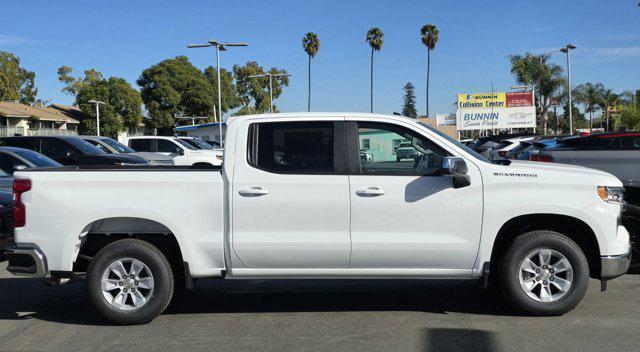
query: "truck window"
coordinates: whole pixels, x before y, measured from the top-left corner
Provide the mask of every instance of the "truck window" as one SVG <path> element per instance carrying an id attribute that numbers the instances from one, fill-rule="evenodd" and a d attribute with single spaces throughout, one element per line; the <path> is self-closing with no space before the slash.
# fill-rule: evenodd
<path id="1" fill-rule="evenodd" d="M 449 154 L 424 137 L 410 130 L 396 125 L 381 123 L 358 122 L 358 137 L 360 141 L 369 139 L 369 148 L 364 151 L 369 155 L 365 161 L 361 156 L 361 175 L 431 175 L 437 173 L 440 169 L 443 157 Z M 402 140 L 398 147 L 394 150 L 396 140 Z"/>
<path id="2" fill-rule="evenodd" d="M 259 123 L 250 125 L 249 152 L 248 158 L 250 165 L 263 170 L 276 173 L 297 174 L 334 174 L 334 167 L 333 122 L 294 122 L 292 123 Z"/>
<path id="3" fill-rule="evenodd" d="M 152 150 L 152 146 L 151 139 L 131 139 L 129 143 L 131 148 L 136 151 L 139 152 L 154 152 L 154 150 Z"/>
<path id="4" fill-rule="evenodd" d="M 171 141 L 163 139 L 158 139 L 157 142 L 157 151 L 161 153 L 175 153 L 180 147 L 176 144 Z"/>

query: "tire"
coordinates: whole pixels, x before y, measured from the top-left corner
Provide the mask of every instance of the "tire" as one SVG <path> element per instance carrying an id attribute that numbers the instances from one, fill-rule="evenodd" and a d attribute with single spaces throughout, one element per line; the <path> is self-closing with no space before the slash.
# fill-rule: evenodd
<path id="1" fill-rule="evenodd" d="M 506 298 L 515 308 L 524 313 L 532 315 L 561 315 L 573 310 L 584 297 L 589 283 L 589 268 L 587 258 L 578 245 L 569 238 L 557 232 L 543 230 L 524 233 L 517 237 L 506 252 L 500 263 L 498 280 L 502 292 Z M 521 268 L 526 258 L 530 259 L 533 265 Z M 546 266 L 540 260 L 541 256 L 546 258 L 548 254 L 550 259 L 545 261 L 551 265 Z M 566 262 L 570 265 L 570 270 L 566 270 Z M 559 287 L 566 287 L 562 291 Z M 565 262 L 561 261 L 564 256 Z M 570 285 L 565 284 L 569 281 Z"/>
<path id="2" fill-rule="evenodd" d="M 174 278 L 170 264 L 162 253 L 154 246 L 147 242 L 134 239 L 125 239 L 111 243 L 99 251 L 90 264 L 87 271 L 87 289 L 90 300 L 99 313 L 112 322 L 125 325 L 148 323 L 162 313 L 168 306 L 174 293 Z M 131 274 L 137 272 L 133 278 L 121 278 L 125 274 Z M 106 288 L 112 291 L 103 291 L 103 281 Z M 122 264 L 123 270 L 119 269 L 118 262 Z M 112 299 L 113 303 L 108 302 L 108 297 Z M 109 267 L 116 267 L 115 271 Z M 139 270 L 133 269 L 134 265 Z"/>

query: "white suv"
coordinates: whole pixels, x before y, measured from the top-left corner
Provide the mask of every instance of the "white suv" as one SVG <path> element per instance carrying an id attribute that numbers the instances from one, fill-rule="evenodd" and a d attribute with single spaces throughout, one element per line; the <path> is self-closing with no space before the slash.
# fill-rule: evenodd
<path id="1" fill-rule="evenodd" d="M 205 166 L 209 165 L 218 166 L 222 164 L 222 150 L 211 150 L 197 149 L 190 144 L 176 137 L 156 136 L 141 136 L 137 137 L 130 137 L 128 140 L 128 146 L 138 152 L 149 152 L 158 153 L 172 157 L 174 161 L 175 165 L 181 166 L 190 165 Z"/>

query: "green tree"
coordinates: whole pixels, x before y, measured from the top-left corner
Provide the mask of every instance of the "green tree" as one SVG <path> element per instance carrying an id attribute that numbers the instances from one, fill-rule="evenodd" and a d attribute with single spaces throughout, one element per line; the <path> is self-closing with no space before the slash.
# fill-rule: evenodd
<path id="1" fill-rule="evenodd" d="M 233 73 L 234 72 L 221 68 L 221 93 L 222 111 L 227 112 L 240 106 L 241 102 L 235 85 Z M 218 92 L 217 81 L 217 70 L 212 66 L 208 66 L 204 72 L 205 76 L 212 88 L 213 96 L 217 105 L 217 96 Z M 216 111 L 211 114 L 216 115 Z"/>
<path id="2" fill-rule="evenodd" d="M 585 83 L 577 86 L 574 90 L 573 96 L 575 94 L 576 101 L 583 104 L 585 108 L 585 112 L 589 113 L 589 127 L 591 133 L 593 126 L 593 112 L 600 108 L 600 106 L 602 103 L 605 92 L 605 88 L 603 84 L 599 83 L 595 84 L 589 83 Z"/>
<path id="3" fill-rule="evenodd" d="M 638 106 L 630 105 L 626 105 L 621 108 L 621 112 L 617 119 L 618 121 L 618 125 L 622 125 L 628 130 L 640 130 L 640 109 Z"/>
<path id="4" fill-rule="evenodd" d="M 383 40 L 384 34 L 379 28 L 375 27 L 368 30 L 366 36 L 366 41 L 369 45 L 371 49 L 370 72 L 370 112 L 373 113 L 373 96 L 374 64 L 374 51 L 380 51 L 383 44 Z"/>
<path id="5" fill-rule="evenodd" d="M 606 122 L 606 131 L 610 131 L 610 126 L 611 110 L 617 107 L 621 104 L 621 95 L 615 93 L 610 89 L 605 89 L 602 95 L 602 99 L 599 103 L 599 107 L 603 112 L 604 118 Z"/>
<path id="6" fill-rule="evenodd" d="M 572 126 L 574 129 L 580 129 L 588 127 L 588 123 L 585 119 L 584 115 L 579 108 L 574 105 L 572 107 L 572 117 L 573 121 Z M 572 134 L 568 131 L 570 130 L 569 119 L 569 115 L 568 102 L 564 104 L 562 117 L 560 120 L 561 130 L 562 132 Z"/>
<path id="7" fill-rule="evenodd" d="M 241 115 L 257 113 L 264 113 L 269 111 L 270 102 L 269 85 L 268 79 L 255 77 L 250 79 L 250 76 L 265 74 L 264 68 L 254 61 L 248 61 L 244 66 L 234 65 L 233 70 L 236 81 L 236 88 L 242 108 L 235 115 Z M 272 77 L 272 87 L 274 100 L 278 98 L 283 92 L 283 88 L 289 84 L 289 78 L 285 76 Z M 287 74 L 286 70 L 273 67 L 267 72 L 273 74 Z M 274 111 L 277 112 L 277 108 L 274 104 Z"/>
<path id="8" fill-rule="evenodd" d="M 407 117 L 414 118 L 414 119 L 418 117 L 416 106 L 416 98 L 414 92 L 414 87 L 411 82 L 406 83 L 403 88 L 404 92 L 404 95 L 402 111 L 402 115 Z"/>
<path id="9" fill-rule="evenodd" d="M 13 54 L 5 51 L 0 51 L 0 101 L 5 100 L 17 100 L 24 104 L 32 105 L 35 103 L 38 90 L 35 86 L 35 73 L 20 66 L 21 60 Z"/>
<path id="10" fill-rule="evenodd" d="M 422 27 L 420 32 L 421 34 L 421 40 L 423 44 L 427 47 L 427 63 L 426 86 L 426 116 L 429 117 L 429 88 L 430 66 L 430 53 L 435 47 L 439 39 L 439 30 L 435 25 L 431 24 L 427 24 Z"/>
<path id="11" fill-rule="evenodd" d="M 148 123 L 151 127 L 158 129 L 160 134 L 171 134 L 177 119 L 183 116 L 201 116 L 212 117 L 215 108 L 216 100 L 213 94 L 212 84 L 202 71 L 191 64 L 186 56 L 178 56 L 172 59 L 167 59 L 144 70 L 136 82 L 141 88 L 142 99 L 149 114 Z"/>
<path id="12" fill-rule="evenodd" d="M 142 100 L 139 92 L 134 89 L 124 78 L 112 77 L 105 79 L 101 73 L 94 69 L 86 70 L 83 77 L 72 77 L 73 69 L 67 66 L 63 66 L 58 69 L 59 80 L 65 84 L 62 91 L 75 97 L 75 102 L 87 116 L 80 124 L 80 133 L 93 135 L 97 133 L 95 106 L 90 100 L 97 100 L 106 103 L 100 106 L 100 129 L 101 135 L 116 137 L 119 132 L 125 129 L 135 129 L 142 120 Z"/>
<path id="13" fill-rule="evenodd" d="M 311 102 L 311 59 L 319 52 L 320 42 L 316 33 L 310 32 L 303 37 L 302 42 L 303 47 L 308 56 L 308 111 L 310 111 Z"/>
<path id="14" fill-rule="evenodd" d="M 514 76 L 517 82 L 521 84 L 534 87 L 536 111 L 537 116 L 543 127 L 543 131 L 546 133 L 548 125 L 548 110 L 551 104 L 552 97 L 558 96 L 564 87 L 563 69 L 559 65 L 548 63 L 549 55 L 535 55 L 531 53 L 527 53 L 524 55 L 510 55 L 509 58 L 511 65 L 511 72 Z"/>

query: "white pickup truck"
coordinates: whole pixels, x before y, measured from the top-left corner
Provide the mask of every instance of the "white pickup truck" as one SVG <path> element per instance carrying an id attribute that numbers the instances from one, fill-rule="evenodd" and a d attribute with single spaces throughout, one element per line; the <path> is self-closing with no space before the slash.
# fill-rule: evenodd
<path id="1" fill-rule="evenodd" d="M 606 172 L 574 166 L 524 162 L 495 165 L 459 143 L 425 125 L 404 117 L 363 114 L 304 113 L 242 116 L 229 120 L 222 168 L 214 169 L 179 167 L 137 167 L 33 169 L 15 172 L 15 243 L 9 249 L 9 272 L 61 282 L 86 277 L 88 294 L 96 309 L 110 320 L 123 324 L 147 323 L 163 312 L 175 292 L 191 288 L 195 278 L 252 278 L 471 279 L 497 283 L 512 305 L 529 315 L 560 315 L 574 308 L 585 295 L 590 277 L 605 281 L 626 273 L 629 263 L 629 235 L 620 223 L 622 182 Z M 399 144 L 408 141 L 415 149 L 415 157 L 398 161 L 395 154 Z M 365 144 L 372 158 L 361 164 L 360 151 Z"/>

